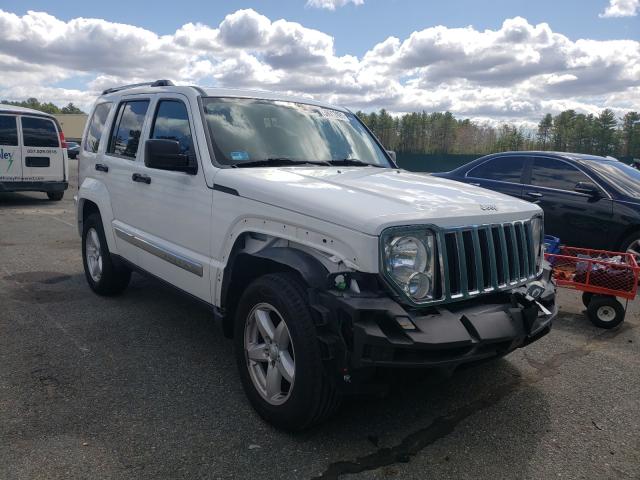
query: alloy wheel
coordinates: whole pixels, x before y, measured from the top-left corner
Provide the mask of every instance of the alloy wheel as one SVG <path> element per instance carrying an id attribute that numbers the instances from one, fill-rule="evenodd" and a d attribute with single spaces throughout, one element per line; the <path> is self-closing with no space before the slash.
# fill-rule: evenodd
<path id="1" fill-rule="evenodd" d="M 246 364 L 254 387 L 267 402 L 273 405 L 280 405 L 286 402 L 291 395 L 295 379 L 295 354 L 289 331 L 283 318 L 276 308 L 267 303 L 260 303 L 251 310 L 247 318 L 245 326 L 244 345 Z"/>
<path id="2" fill-rule="evenodd" d="M 98 283 L 102 276 L 103 261 L 100 240 L 97 231 L 93 228 L 88 228 L 86 236 L 85 245 L 86 261 L 90 276 L 94 282 Z"/>

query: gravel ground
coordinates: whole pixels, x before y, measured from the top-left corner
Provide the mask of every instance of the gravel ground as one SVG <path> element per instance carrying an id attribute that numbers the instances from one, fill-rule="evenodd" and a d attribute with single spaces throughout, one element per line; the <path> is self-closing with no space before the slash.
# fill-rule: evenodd
<path id="1" fill-rule="evenodd" d="M 458 371 L 449 379 L 430 372 L 400 376 L 388 397 L 349 399 L 331 421 L 307 433 L 294 435 L 278 432 L 260 420 L 247 404 L 236 373 L 230 342 L 221 335 L 207 310 L 155 282 L 136 275 L 123 297 L 104 299 L 91 293 L 84 279 L 72 198 L 74 185 L 60 202 L 49 202 L 43 194 L 0 194 L 0 479 L 100 478 L 105 479 L 186 478 L 346 478 L 350 479 L 501 478 L 640 478 L 640 308 L 631 303 L 626 322 L 613 332 L 592 328 L 576 295 L 562 290 L 560 294 L 561 312 L 552 332 L 540 341 L 501 360 Z"/>

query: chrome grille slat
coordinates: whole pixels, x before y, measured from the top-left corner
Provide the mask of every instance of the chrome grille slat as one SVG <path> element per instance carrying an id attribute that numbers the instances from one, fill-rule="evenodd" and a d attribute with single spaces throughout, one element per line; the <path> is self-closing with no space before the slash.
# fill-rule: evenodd
<path id="1" fill-rule="evenodd" d="M 458 257 L 460 276 L 460 292 L 463 296 L 467 296 L 469 292 L 468 285 L 468 276 L 466 260 L 466 253 L 464 244 L 463 233 L 462 229 L 455 232 L 456 243 L 458 251 Z"/>
<path id="2" fill-rule="evenodd" d="M 492 227 L 486 227 L 487 242 L 487 246 L 489 254 L 491 282 L 492 289 L 498 289 L 498 277 L 496 257 L 495 248 L 494 244 L 493 237 Z"/>
<path id="3" fill-rule="evenodd" d="M 441 300 L 458 300 L 523 284 L 538 275 L 535 254 L 533 250 L 533 231 L 530 221 L 517 221 L 500 224 L 480 225 L 448 229 L 437 233 L 438 258 L 440 263 L 440 278 L 442 282 Z"/>
<path id="4" fill-rule="evenodd" d="M 476 274 L 475 279 L 476 283 L 475 288 L 476 291 L 484 291 L 484 281 L 482 261 L 482 254 L 480 246 L 479 234 L 479 230 L 475 227 L 471 232 L 474 252 L 475 266 L 475 272 Z"/>

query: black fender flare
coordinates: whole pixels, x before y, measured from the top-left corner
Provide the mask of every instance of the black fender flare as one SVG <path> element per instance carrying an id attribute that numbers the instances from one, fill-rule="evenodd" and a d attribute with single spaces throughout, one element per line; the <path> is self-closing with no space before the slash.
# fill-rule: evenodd
<path id="1" fill-rule="evenodd" d="M 253 254 L 253 256 L 275 262 L 298 272 L 309 287 L 319 289 L 326 288 L 327 278 L 329 272 L 325 266 L 316 258 L 307 252 L 291 247 L 270 247 Z"/>
<path id="2" fill-rule="evenodd" d="M 329 271 L 319 260 L 309 253 L 290 247 L 268 247 L 258 252 L 252 253 L 244 253 L 235 249 L 231 255 L 223 276 L 220 305 L 222 314 L 220 318 L 225 336 L 231 338 L 233 333 L 233 317 L 229 314 L 233 309 L 233 299 L 239 298 L 241 291 L 230 290 L 236 278 L 245 278 L 239 283 L 245 287 L 253 279 L 260 275 L 261 271 L 265 273 L 287 270 L 297 272 L 310 289 L 323 290 L 327 288 Z M 257 267 L 255 272 L 245 268 L 251 265 L 251 259 L 260 263 Z"/>

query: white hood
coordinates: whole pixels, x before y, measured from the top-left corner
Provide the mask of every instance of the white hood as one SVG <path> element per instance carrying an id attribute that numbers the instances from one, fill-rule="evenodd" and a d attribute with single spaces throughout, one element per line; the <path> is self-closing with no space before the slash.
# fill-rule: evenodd
<path id="1" fill-rule="evenodd" d="M 530 218 L 541 211 L 538 206 L 506 195 L 454 181 L 418 173 L 372 167 L 272 167 L 268 168 L 243 168 L 219 170 L 213 182 L 222 186 L 236 189 L 240 196 L 277 206 L 365 233 L 377 235 L 386 227 L 398 225 L 433 224 L 444 227 L 503 222 Z"/>

